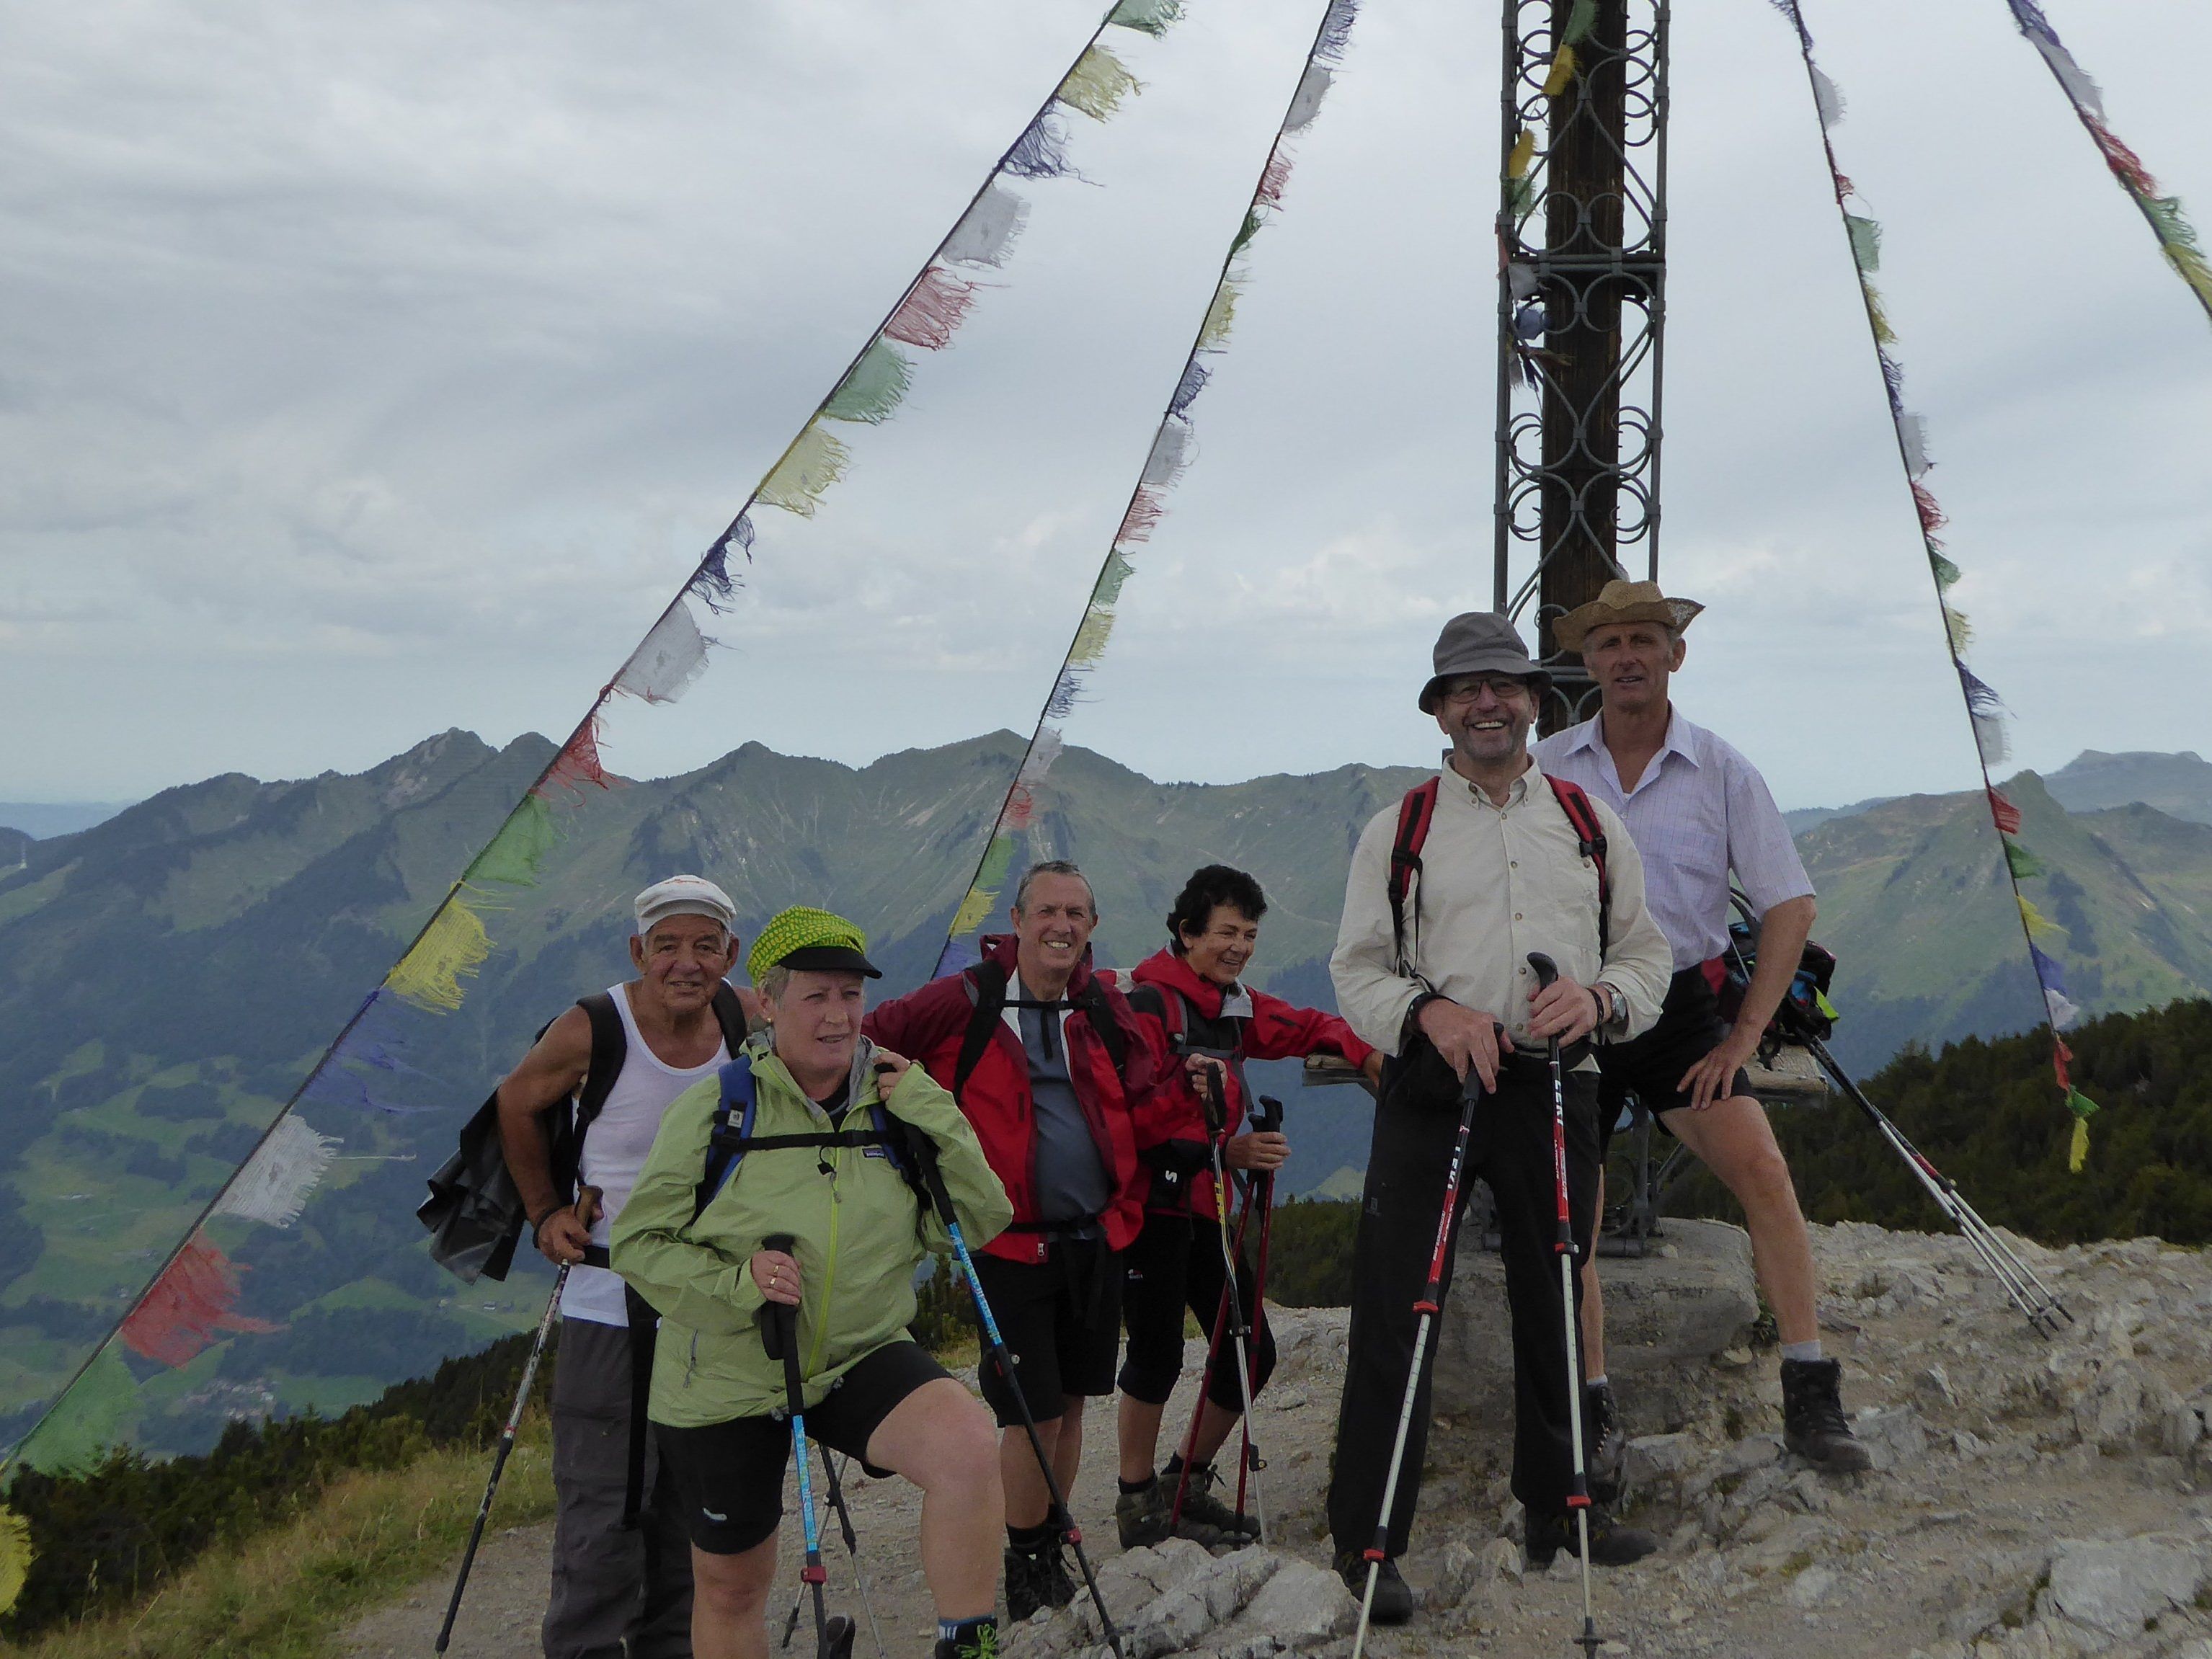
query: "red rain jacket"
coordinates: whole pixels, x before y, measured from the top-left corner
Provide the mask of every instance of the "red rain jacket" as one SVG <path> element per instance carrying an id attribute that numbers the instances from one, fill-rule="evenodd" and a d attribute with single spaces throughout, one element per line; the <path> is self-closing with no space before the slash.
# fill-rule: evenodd
<path id="1" fill-rule="evenodd" d="M 1035 1188 L 1035 1119 L 1025 1051 L 1012 1023 L 1000 1015 L 968 1078 L 956 1089 L 956 1074 L 967 1033 L 987 988 L 987 969 L 1012 992 L 1016 971 L 1016 942 L 1010 935 L 984 938 L 982 964 L 932 981 L 869 1012 L 863 1030 L 874 1042 L 921 1065 L 939 1085 L 953 1091 L 1013 1206 L 1014 1222 L 982 1249 L 1005 1260 L 1037 1263 L 1048 1258 L 1048 1240 L 1037 1229 Z M 1153 1104 L 1168 1060 L 1158 1023 L 1139 1018 L 1108 980 L 1093 974 L 1086 954 L 1068 984 L 1066 998 L 1079 1006 L 1065 1019 L 1071 1079 L 1114 1194 L 1100 1221 L 1109 1249 L 1125 1249 L 1139 1229 L 1148 1171 L 1137 1157 L 1139 1114 Z M 1103 1012 L 1122 1037 L 1123 1072 L 1117 1073 L 1108 1046 L 1091 1023 Z"/>
<path id="2" fill-rule="evenodd" d="M 1364 1066 L 1373 1049 L 1339 1017 L 1295 1006 L 1261 992 L 1249 991 L 1251 1014 L 1223 1017 L 1224 988 L 1196 973 L 1182 954 L 1164 948 L 1137 966 L 1127 976 L 1139 987 L 1152 987 L 1164 1011 L 1163 1046 L 1170 1049 L 1180 1036 L 1204 1048 L 1231 1048 L 1244 1060 L 1301 1059 L 1314 1053 L 1335 1053 L 1354 1066 Z M 1206 1134 L 1204 1105 L 1180 1063 L 1172 1060 L 1139 1140 L 1146 1147 L 1170 1139 L 1205 1140 Z M 1241 1070 L 1232 1064 L 1224 1087 L 1230 1134 L 1237 1133 L 1250 1104 L 1243 1098 Z M 1200 1214 L 1213 1214 L 1212 1179 L 1209 1170 L 1193 1177 L 1188 1202 Z"/>

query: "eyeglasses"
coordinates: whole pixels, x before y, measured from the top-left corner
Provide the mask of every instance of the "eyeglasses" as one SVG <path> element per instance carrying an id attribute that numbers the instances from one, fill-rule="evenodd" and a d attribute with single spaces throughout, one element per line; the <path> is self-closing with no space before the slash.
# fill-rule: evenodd
<path id="1" fill-rule="evenodd" d="M 1498 675 L 1457 682 L 1448 686 L 1443 692 L 1443 701 L 1450 704 L 1468 706 L 1475 702 L 1486 687 L 1495 699 L 1501 702 L 1530 695 L 1527 682 L 1515 677 Z"/>

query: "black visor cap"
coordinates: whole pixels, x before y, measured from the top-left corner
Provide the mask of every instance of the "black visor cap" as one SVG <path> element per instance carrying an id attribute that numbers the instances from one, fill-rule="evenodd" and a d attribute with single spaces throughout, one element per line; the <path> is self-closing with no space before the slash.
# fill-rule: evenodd
<path id="1" fill-rule="evenodd" d="M 805 971 L 856 973 L 869 978 L 880 979 L 883 974 L 860 951 L 842 945 L 809 945 L 793 951 L 775 965 L 787 969 Z"/>

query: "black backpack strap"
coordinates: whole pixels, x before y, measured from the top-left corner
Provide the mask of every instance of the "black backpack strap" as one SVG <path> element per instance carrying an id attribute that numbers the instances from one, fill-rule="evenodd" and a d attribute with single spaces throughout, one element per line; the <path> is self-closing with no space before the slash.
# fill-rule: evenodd
<path id="1" fill-rule="evenodd" d="M 1421 854 L 1435 814 L 1442 780 L 1433 776 L 1407 793 L 1401 802 L 1390 857 L 1387 890 L 1393 919 L 1394 937 L 1401 970 L 1411 971 L 1413 951 L 1407 943 L 1406 903 L 1422 865 Z"/>
<path id="2" fill-rule="evenodd" d="M 1546 780 L 1577 837 L 1579 855 L 1592 860 L 1596 869 L 1599 895 L 1598 933 L 1601 963 L 1608 951 L 1611 894 L 1607 861 L 1607 840 L 1588 794 L 1578 784 L 1546 773 Z"/>
<path id="3" fill-rule="evenodd" d="M 720 1026 L 726 1051 L 733 1058 L 740 1052 L 750 1033 L 744 1008 L 734 988 L 726 980 L 717 983 L 712 1000 L 712 1009 Z"/>
<path id="4" fill-rule="evenodd" d="M 1125 994 L 1133 1009 L 1158 1020 L 1172 1047 L 1180 1043 L 1188 1028 L 1185 1002 L 1182 995 L 1152 981 L 1139 982 Z"/>
<path id="5" fill-rule="evenodd" d="M 1070 999 L 1072 1007 L 1084 1014 L 1105 1047 L 1115 1073 L 1126 1082 L 1129 1042 L 1128 1035 L 1115 1018 L 1103 987 L 1095 976 L 1087 982 L 1082 993 Z"/>
<path id="6" fill-rule="evenodd" d="M 586 1132 L 599 1113 L 622 1071 L 627 1056 L 627 1039 L 623 1020 L 609 994 L 600 993 L 579 1000 L 576 1006 L 585 1011 L 590 1024 L 591 1046 L 586 1072 L 572 1104 L 565 1110 L 556 1107 L 550 1121 L 550 1158 L 556 1192 L 573 1200 L 579 1188 L 582 1144 Z"/>
<path id="7" fill-rule="evenodd" d="M 1005 1006 L 1007 975 L 1005 968 L 994 959 L 980 964 L 969 987 L 974 1004 L 956 1064 L 951 1091 L 957 1102 L 962 1097 L 966 1084 L 993 1040 Z"/>

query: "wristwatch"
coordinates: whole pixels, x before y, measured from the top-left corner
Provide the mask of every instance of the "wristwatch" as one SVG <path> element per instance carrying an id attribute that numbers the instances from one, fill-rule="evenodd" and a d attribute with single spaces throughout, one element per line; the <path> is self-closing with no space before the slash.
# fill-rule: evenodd
<path id="1" fill-rule="evenodd" d="M 1607 982 L 1601 981 L 1594 983 L 1590 988 L 1601 998 L 1601 1012 L 1598 1024 L 1602 1028 L 1623 1022 L 1626 1012 L 1625 998 L 1620 991 Z"/>

